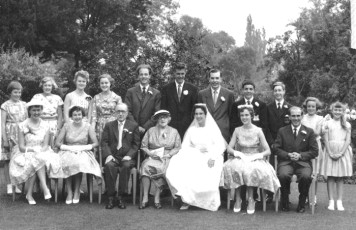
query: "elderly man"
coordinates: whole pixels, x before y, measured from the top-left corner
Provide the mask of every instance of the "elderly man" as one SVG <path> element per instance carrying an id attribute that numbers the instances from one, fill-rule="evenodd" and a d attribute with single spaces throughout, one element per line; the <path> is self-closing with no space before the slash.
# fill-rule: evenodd
<path id="1" fill-rule="evenodd" d="M 210 86 L 205 89 L 200 91 L 198 95 L 198 103 L 205 103 L 210 113 L 216 122 L 223 136 L 228 144 L 230 140 L 230 135 L 229 118 L 231 114 L 231 106 L 234 101 L 234 97 L 233 93 L 229 90 L 221 86 L 222 80 L 220 71 L 216 69 L 212 69 L 209 73 L 209 80 Z"/>
<path id="2" fill-rule="evenodd" d="M 139 84 L 127 90 L 124 102 L 127 104 L 129 112 L 128 120 L 135 121 L 139 126 L 139 130 L 142 137 L 146 130 L 147 130 L 154 125 L 153 121 L 151 119 L 154 113 L 160 109 L 161 97 L 160 93 L 157 89 L 153 88 L 149 85 L 152 72 L 151 66 L 144 64 L 137 66 L 137 71 L 139 82 Z"/>
<path id="3" fill-rule="evenodd" d="M 192 84 L 185 81 L 185 76 L 187 71 L 185 63 L 177 63 L 175 66 L 175 70 L 174 74 L 175 78 L 175 81 L 165 85 L 161 91 L 161 109 L 168 110 L 171 115 L 171 119 L 170 126 L 178 130 L 179 134 L 182 140 L 185 133 L 191 123 L 193 119 L 191 114 L 193 106 L 197 103 L 198 92 L 198 88 Z"/>
<path id="4" fill-rule="evenodd" d="M 293 173 L 298 177 L 299 200 L 297 212 L 301 213 L 305 212 L 305 204 L 309 189 L 312 180 L 311 175 L 313 170 L 311 160 L 312 159 L 318 156 L 318 145 L 316 141 L 316 136 L 313 131 L 313 130 L 301 124 L 303 113 L 301 108 L 294 106 L 290 108 L 290 115 L 291 125 L 283 127 L 278 131 L 277 138 L 275 144 L 275 149 L 278 159 L 277 175 L 281 184 L 281 203 L 283 211 L 289 211 L 289 189 Z"/>
<path id="5" fill-rule="evenodd" d="M 126 104 L 121 103 L 116 106 L 116 111 L 118 115 L 117 120 L 107 123 L 104 128 L 102 136 L 103 160 L 105 162 L 104 171 L 107 185 L 108 203 L 105 209 L 112 209 L 115 205 L 116 201 L 114 200 L 115 194 L 115 186 L 117 178 L 117 174 L 120 173 L 119 179 L 118 200 L 118 206 L 121 210 L 126 208 L 125 204 L 122 199 L 122 195 L 127 189 L 128 182 L 131 168 L 135 165 L 135 159 L 140 143 L 139 127 L 137 123 L 126 119 L 128 114 L 128 108 Z"/>

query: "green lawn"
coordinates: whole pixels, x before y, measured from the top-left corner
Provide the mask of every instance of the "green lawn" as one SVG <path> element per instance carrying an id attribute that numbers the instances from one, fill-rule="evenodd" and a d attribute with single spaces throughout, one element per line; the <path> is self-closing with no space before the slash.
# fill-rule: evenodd
<path id="1" fill-rule="evenodd" d="M 95 193 L 93 205 L 89 203 L 87 195 L 82 196 L 80 204 L 76 205 L 65 205 L 61 194 L 59 203 L 49 202 L 45 202 L 40 194 L 35 195 L 37 205 L 33 206 L 28 206 L 24 197 L 18 197 L 16 201 L 12 202 L 12 197 L 5 194 L 6 189 L 3 180 L 2 168 L 0 168 L 0 229 L 114 229 L 252 229 L 336 229 L 340 230 L 347 229 L 355 229 L 356 219 L 356 200 L 355 193 L 356 187 L 353 185 L 345 185 L 345 196 L 344 200 L 345 212 L 329 211 L 326 208 L 328 201 L 326 190 L 326 184 L 319 182 L 318 201 L 315 215 L 311 215 L 310 208 L 303 214 L 299 214 L 294 211 L 296 207 L 297 187 L 294 183 L 292 189 L 291 201 L 293 210 L 287 213 L 283 212 L 276 213 L 274 210 L 274 204 L 268 204 L 266 213 L 262 213 L 262 205 L 258 204 L 254 215 L 247 215 L 245 211 L 239 214 L 232 213 L 232 210 L 226 210 L 226 204 L 224 201 L 219 211 L 215 212 L 206 211 L 196 208 L 192 208 L 187 211 L 179 211 L 177 205 L 171 208 L 169 196 L 163 199 L 163 209 L 159 210 L 154 209 L 152 206 L 144 210 L 139 210 L 137 205 L 133 206 L 131 201 L 131 197 L 127 197 L 127 210 L 121 210 L 117 208 L 111 210 L 104 209 L 106 198 L 101 205 L 97 204 L 97 193 Z"/>

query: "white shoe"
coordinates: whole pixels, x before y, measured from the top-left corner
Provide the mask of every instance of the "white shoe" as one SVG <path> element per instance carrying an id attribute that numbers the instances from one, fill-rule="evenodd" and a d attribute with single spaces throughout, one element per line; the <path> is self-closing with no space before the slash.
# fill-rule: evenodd
<path id="1" fill-rule="evenodd" d="M 336 206 L 338 211 L 344 211 L 345 210 L 342 203 L 342 200 L 337 200 L 336 202 Z"/>
<path id="2" fill-rule="evenodd" d="M 34 200 L 29 200 L 26 194 L 26 198 L 29 204 L 31 205 L 35 205 L 36 203 L 36 201 Z"/>
<path id="3" fill-rule="evenodd" d="M 73 200 L 66 200 L 65 203 L 68 204 L 68 205 L 73 203 Z"/>
<path id="4" fill-rule="evenodd" d="M 185 203 L 184 202 L 180 209 L 181 210 L 188 210 L 188 209 L 190 205 Z"/>
<path id="5" fill-rule="evenodd" d="M 328 210 L 335 210 L 335 206 L 334 208 L 335 203 L 334 200 L 329 200 L 329 203 Z"/>
<path id="6" fill-rule="evenodd" d="M 255 212 L 255 201 L 253 199 L 249 199 L 248 204 L 247 210 L 247 214 L 254 214 Z"/>
<path id="7" fill-rule="evenodd" d="M 22 193 L 21 189 L 17 186 L 14 187 L 16 188 L 15 191 L 17 194 L 21 194 Z"/>
<path id="8" fill-rule="evenodd" d="M 233 209 L 233 212 L 237 213 L 241 211 L 241 204 L 242 200 L 239 201 L 241 202 L 236 201 Z"/>
<path id="9" fill-rule="evenodd" d="M 12 184 L 7 184 L 7 194 L 12 194 Z"/>

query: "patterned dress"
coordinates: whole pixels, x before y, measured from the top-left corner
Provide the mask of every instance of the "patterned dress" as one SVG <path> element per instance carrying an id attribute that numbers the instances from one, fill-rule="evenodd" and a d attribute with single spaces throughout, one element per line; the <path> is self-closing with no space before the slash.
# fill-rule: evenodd
<path id="1" fill-rule="evenodd" d="M 59 159 L 57 154 L 53 152 L 49 147 L 47 151 L 41 151 L 45 137 L 48 131 L 46 123 L 41 120 L 38 127 L 32 127 L 29 122 L 29 119 L 26 119 L 25 121 L 19 124 L 19 130 L 24 133 L 25 139 L 25 146 L 28 147 L 33 148 L 37 151 L 33 152 L 20 152 L 18 145 L 14 146 L 14 153 L 15 153 L 10 162 L 10 169 L 9 167 L 11 183 L 14 185 L 20 184 L 25 182 L 32 176 L 40 169 L 45 165 L 47 170 L 58 171 L 59 167 Z"/>
<path id="2" fill-rule="evenodd" d="M 328 152 L 326 152 L 326 147 L 324 150 L 324 159 L 321 166 L 321 175 L 325 176 L 342 177 L 347 177 L 352 176 L 352 158 L 353 156 L 351 146 L 348 146 L 347 150 L 343 156 L 337 160 L 334 160 L 330 157 Z M 325 127 L 328 134 L 329 145 L 331 154 L 340 152 L 346 140 L 347 132 L 350 132 L 351 126 L 347 121 L 347 130 L 343 129 L 339 121 L 336 121 L 333 119 L 327 121 Z"/>
<path id="3" fill-rule="evenodd" d="M 0 160 L 10 160 L 11 156 L 12 148 L 17 144 L 18 140 L 18 135 L 17 128 L 19 123 L 24 121 L 27 117 L 27 114 L 26 103 L 22 101 L 13 102 L 12 100 L 8 100 L 1 105 L 1 110 L 5 111 L 7 115 L 6 117 L 5 130 L 8 139 L 10 143 L 10 151 L 2 151 L 2 153 L 0 153 Z"/>
<path id="4" fill-rule="evenodd" d="M 95 130 L 100 144 L 101 140 L 101 135 L 103 131 L 105 124 L 108 122 L 116 120 L 117 116 L 116 117 L 115 109 L 116 105 L 117 105 L 122 102 L 122 98 L 113 92 L 111 92 L 109 96 L 105 97 L 102 93 L 95 95 L 93 100 L 92 121 L 96 124 L 95 126 Z"/>
<path id="5" fill-rule="evenodd" d="M 63 101 L 60 96 L 52 94 L 47 96 L 41 93 L 42 94 L 37 94 L 33 96 L 32 100 L 35 99 L 41 101 L 43 104 L 43 108 L 42 112 L 41 117 L 47 124 L 49 128 L 51 133 L 56 134 L 57 132 L 57 120 L 58 116 L 57 111 L 58 107 L 63 105 Z"/>
<path id="6" fill-rule="evenodd" d="M 157 127 L 153 127 L 148 130 L 143 138 L 141 148 L 144 151 L 152 150 L 164 147 L 164 155 L 168 154 L 172 156 L 178 152 L 181 147 L 181 142 L 179 134 L 177 130 L 171 127 L 167 127 L 163 135 L 159 135 L 159 131 Z M 141 177 L 146 176 L 150 178 L 156 187 L 162 190 L 167 184 L 165 179 L 165 175 L 166 169 L 169 164 L 170 158 L 161 159 L 157 160 L 149 157 L 143 161 L 141 166 L 140 173 Z M 151 193 L 154 193 L 153 189 L 151 189 Z"/>
<path id="7" fill-rule="evenodd" d="M 101 178 L 101 172 L 100 167 L 94 156 L 93 151 L 79 151 L 61 150 L 58 154 L 60 158 L 60 168 L 57 172 L 55 171 L 50 171 L 49 174 L 50 178 L 67 178 L 71 176 L 75 175 L 79 173 L 85 173 L 92 174 L 100 178 Z M 75 127 L 71 121 L 70 123 L 66 123 L 62 128 L 66 130 L 64 144 L 67 145 L 85 145 L 89 144 L 89 132 L 90 124 L 84 121 L 83 124 L 80 128 Z"/>
<path id="8" fill-rule="evenodd" d="M 222 186 L 227 189 L 234 189 L 239 187 L 243 185 L 262 188 L 270 191 L 274 193 L 277 191 L 280 186 L 280 183 L 272 166 L 265 160 L 255 160 L 257 161 L 242 160 L 239 158 L 234 158 L 227 160 L 224 164 L 221 183 Z M 264 137 L 263 134 L 262 129 L 255 126 L 251 129 L 246 129 L 242 127 L 236 128 L 234 132 L 232 138 L 237 138 L 236 150 L 241 152 L 245 154 L 247 158 L 253 154 L 260 153 L 262 148 L 261 143 L 260 136 Z"/>

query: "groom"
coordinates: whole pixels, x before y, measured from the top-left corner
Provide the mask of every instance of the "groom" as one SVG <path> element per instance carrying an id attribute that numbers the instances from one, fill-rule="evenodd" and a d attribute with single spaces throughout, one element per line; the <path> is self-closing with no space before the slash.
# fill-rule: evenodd
<path id="1" fill-rule="evenodd" d="M 140 136 L 138 124 L 132 121 L 126 119 L 128 112 L 128 107 L 125 103 L 121 103 L 116 106 L 117 120 L 107 123 L 104 128 L 102 136 L 102 144 L 103 162 L 105 162 L 104 170 L 105 176 L 105 180 L 107 184 L 107 192 L 109 199 L 105 209 L 112 209 L 115 205 L 115 187 L 118 173 L 120 174 L 119 178 L 118 201 L 117 205 L 121 210 L 127 208 L 122 199 L 122 195 L 127 189 L 128 182 L 131 168 L 135 165 L 135 159 L 140 143 Z"/>
<path id="2" fill-rule="evenodd" d="M 291 125 L 286 126 L 279 129 L 275 145 L 275 150 L 278 157 L 278 161 L 277 174 L 281 184 L 281 203 L 283 211 L 289 211 L 289 188 L 293 174 L 296 174 L 298 182 L 298 187 L 300 194 L 297 212 L 301 213 L 305 212 L 305 208 L 304 208 L 310 185 L 312 180 L 311 175 L 313 170 L 311 160 L 312 159 L 318 156 L 318 146 L 316 140 L 316 136 L 313 131 L 313 130 L 301 124 L 302 117 L 302 108 L 294 106 L 290 108 L 290 115 Z"/>

